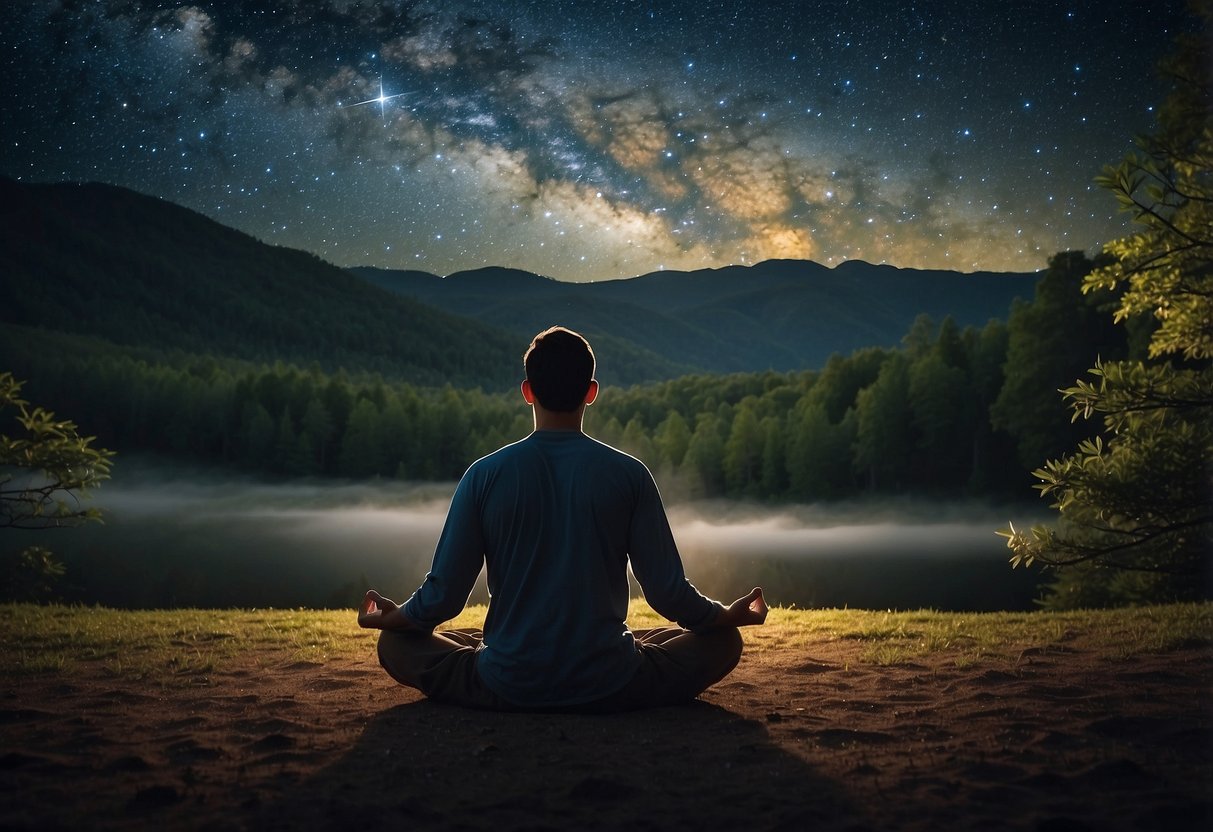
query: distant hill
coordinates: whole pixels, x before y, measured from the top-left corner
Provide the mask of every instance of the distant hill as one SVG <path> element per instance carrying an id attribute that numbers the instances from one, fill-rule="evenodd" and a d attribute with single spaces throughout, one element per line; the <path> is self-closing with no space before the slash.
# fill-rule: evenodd
<path id="1" fill-rule="evenodd" d="M 919 312 L 975 326 L 1006 315 L 1013 297 L 1031 298 L 1036 275 L 914 271 L 850 261 L 832 270 L 808 261 L 769 261 L 755 266 L 654 274 L 589 284 L 564 283 L 519 270 L 486 268 L 440 277 L 424 272 L 337 268 L 308 253 L 269 245 L 177 205 L 122 188 L 98 184 L 24 184 L 0 178 L 0 324 L 96 337 L 125 348 L 172 350 L 261 362 L 316 363 L 328 370 L 372 371 L 417 384 L 508 388 L 516 382 L 525 341 L 540 329 L 558 322 L 582 330 L 593 339 L 604 383 L 629 384 L 694 373 L 819 368 L 831 353 L 897 344 Z M 22 328 L 20 338 L 37 337 Z"/>
<path id="2" fill-rule="evenodd" d="M 398 293 L 389 293 L 305 252 L 268 245 L 177 205 L 121 188 L 98 184 L 26 184 L 0 178 L 0 322 L 98 337 L 122 346 L 174 350 L 258 361 L 315 362 L 329 370 L 378 371 L 386 376 L 428 385 L 452 384 L 500 389 L 516 381 L 522 344 L 502 330 L 426 306 Z"/>
<path id="3" fill-rule="evenodd" d="M 350 270 L 375 285 L 462 316 L 467 316 L 524 335 L 556 322 L 573 327 L 600 341 L 605 337 L 692 368 L 718 372 L 819 368 L 833 352 L 846 353 L 866 346 L 896 346 L 919 314 L 926 313 L 938 321 L 949 315 L 962 325 L 983 325 L 991 318 L 1005 318 L 1014 298 L 1032 299 L 1037 274 L 922 271 L 850 261 L 832 269 L 813 262 L 785 260 L 688 272 L 662 271 L 628 279 L 582 284 L 564 283 L 513 269 L 485 268 L 440 277 L 424 272 L 355 268 Z"/>

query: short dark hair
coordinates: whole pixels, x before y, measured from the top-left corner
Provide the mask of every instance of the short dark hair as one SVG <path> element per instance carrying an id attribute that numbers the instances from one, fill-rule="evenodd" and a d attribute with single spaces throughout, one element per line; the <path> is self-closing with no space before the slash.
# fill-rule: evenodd
<path id="1" fill-rule="evenodd" d="M 536 335 L 523 356 L 526 377 L 539 404 L 546 410 L 560 412 L 573 412 L 583 404 L 595 372 L 595 357 L 587 340 L 579 334 L 562 326 L 553 326 Z"/>

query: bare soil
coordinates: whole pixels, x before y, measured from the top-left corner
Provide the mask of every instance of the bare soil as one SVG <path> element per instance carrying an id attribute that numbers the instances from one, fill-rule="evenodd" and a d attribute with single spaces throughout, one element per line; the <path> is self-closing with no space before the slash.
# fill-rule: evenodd
<path id="1" fill-rule="evenodd" d="M 734 673 L 692 705 L 612 716 L 484 713 L 436 705 L 393 683 L 373 661 L 288 662 L 278 654 L 250 654 L 191 686 L 166 689 L 92 670 L 0 681 L 0 829 L 435 829 L 828 830 L 942 829 L 1127 830 L 1213 829 L 1213 652 L 1204 647 L 1117 660 L 1077 645 L 1027 651 L 1013 661 L 993 660 L 962 666 L 945 654 L 887 667 L 860 661 L 861 644 L 841 640 L 747 655 Z"/>

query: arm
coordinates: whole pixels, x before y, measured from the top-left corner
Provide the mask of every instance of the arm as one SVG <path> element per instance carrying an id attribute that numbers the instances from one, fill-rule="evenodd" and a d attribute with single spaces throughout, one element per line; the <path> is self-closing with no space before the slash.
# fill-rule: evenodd
<path id="1" fill-rule="evenodd" d="M 434 556 L 430 570 L 421 585 L 401 607 L 399 612 L 421 628 L 428 631 L 459 614 L 464 607 L 484 563 L 485 549 L 474 483 L 476 468 L 467 471 L 455 491 Z"/>
<path id="2" fill-rule="evenodd" d="M 435 627 L 458 614 L 465 604 L 484 561 L 483 546 L 479 520 L 471 492 L 470 470 L 460 482 L 452 501 L 430 570 L 422 584 L 404 605 L 399 605 L 374 590 L 368 590 L 359 611 L 358 622 L 360 627 L 399 631 L 432 632 Z"/>
<path id="3" fill-rule="evenodd" d="M 688 581 L 657 486 L 647 469 L 642 469 L 637 484 L 636 503 L 630 521 L 628 549 L 633 573 L 640 584 L 646 599 L 655 611 L 686 629 L 700 632 L 715 628 L 720 620 L 731 620 L 728 610 L 719 603 L 704 596 Z"/>

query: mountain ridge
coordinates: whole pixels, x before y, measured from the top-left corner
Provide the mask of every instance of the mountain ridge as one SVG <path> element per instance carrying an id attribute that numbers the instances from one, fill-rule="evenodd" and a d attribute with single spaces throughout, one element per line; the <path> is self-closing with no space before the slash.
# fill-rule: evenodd
<path id="1" fill-rule="evenodd" d="M 27 184 L 0 176 L 0 293 L 9 301 L 0 307 L 0 322 L 99 337 L 122 346 L 151 346 L 265 362 L 317 363 L 329 369 L 369 370 L 421 384 L 454 383 L 503 389 L 516 376 L 513 338 L 499 329 L 445 313 L 375 287 L 309 253 L 271 245 L 169 201 L 102 183 Z"/>
<path id="2" fill-rule="evenodd" d="M 686 363 L 718 372 L 819 368 L 830 355 L 870 346 L 895 347 L 920 313 L 940 320 L 949 315 L 961 325 L 983 326 L 990 318 L 1005 318 L 1014 299 L 1031 299 L 1039 273 L 955 272 L 910 269 L 851 260 L 832 268 L 812 261 L 772 260 L 749 266 L 736 265 L 692 271 L 663 270 L 634 277 L 584 283 L 567 283 L 514 269 L 487 267 L 440 276 L 424 272 L 355 267 L 348 270 L 377 285 L 456 314 L 495 324 L 521 335 L 556 321 L 584 331 L 587 337 L 626 336 L 632 343 L 657 355 L 679 355 Z"/>
<path id="3" fill-rule="evenodd" d="M 330 370 L 370 371 L 413 383 L 506 389 L 516 382 L 522 348 L 534 333 L 557 322 L 583 331 L 595 345 L 603 382 L 628 385 L 690 374 L 818 369 L 830 355 L 872 346 L 895 347 L 918 314 L 953 317 L 961 326 L 1006 317 L 1014 297 L 1031 298 L 1037 274 L 931 272 L 851 261 L 832 268 L 810 261 L 781 260 L 690 271 L 669 270 L 593 283 L 569 283 L 517 269 L 487 266 L 442 277 L 423 271 L 334 266 L 309 253 L 271 245 L 182 206 L 123 188 L 97 183 L 28 184 L 0 176 L 0 290 L 9 302 L 0 306 L 0 323 L 87 335 L 130 347 L 148 347 L 264 362 L 317 363 Z"/>

